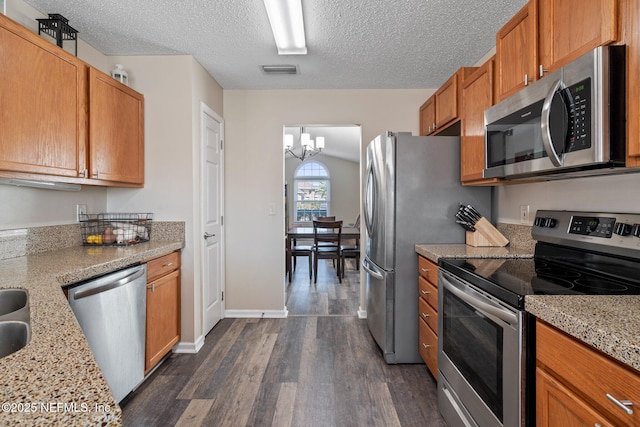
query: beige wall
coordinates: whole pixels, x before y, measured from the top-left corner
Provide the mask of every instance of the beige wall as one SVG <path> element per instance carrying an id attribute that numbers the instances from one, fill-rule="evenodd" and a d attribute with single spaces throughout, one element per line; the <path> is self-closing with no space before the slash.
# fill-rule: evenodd
<path id="1" fill-rule="evenodd" d="M 312 161 L 317 161 L 322 164 L 328 169 L 330 176 L 330 215 L 334 215 L 338 219 L 342 219 L 345 225 L 355 222 L 356 218 L 360 211 L 360 165 L 359 163 L 320 154 L 313 157 Z M 285 165 L 285 177 L 290 189 L 289 211 L 290 225 L 292 225 L 294 220 L 294 202 L 295 198 L 294 189 L 294 174 L 297 168 L 302 164 L 300 160 L 296 158 L 286 158 Z M 328 140 L 326 144 L 332 144 Z"/>
<path id="2" fill-rule="evenodd" d="M 226 307 L 228 311 L 264 312 L 276 314 L 284 309 L 285 299 L 284 276 L 284 223 L 283 192 L 284 158 L 282 150 L 282 126 L 293 123 L 361 124 L 363 146 L 385 130 L 418 132 L 418 111 L 420 106 L 434 91 L 427 89 L 413 90 L 275 90 L 251 91 L 233 90 L 225 91 L 224 102 L 226 133 L 225 175 L 226 185 Z M 275 215 L 268 214 L 271 203 L 277 207 Z"/>
<path id="3" fill-rule="evenodd" d="M 222 89 L 192 56 L 108 57 L 110 64 L 121 63 L 129 74 L 131 87 L 145 95 L 145 187 L 141 189 L 110 188 L 107 195 L 108 209 L 114 211 L 153 212 L 155 220 L 185 221 L 185 247 L 182 252 L 181 302 L 182 310 L 182 330 L 181 343 L 186 350 L 202 340 L 200 250 L 200 187 L 199 183 L 200 159 L 200 101 L 204 102 L 222 116 Z"/>

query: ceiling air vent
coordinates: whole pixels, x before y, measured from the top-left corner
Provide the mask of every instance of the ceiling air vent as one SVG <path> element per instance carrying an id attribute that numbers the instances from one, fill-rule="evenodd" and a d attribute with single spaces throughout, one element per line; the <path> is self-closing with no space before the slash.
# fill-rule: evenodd
<path id="1" fill-rule="evenodd" d="M 297 65 L 261 65 L 260 67 L 263 73 L 272 75 L 291 74 L 298 74 Z"/>

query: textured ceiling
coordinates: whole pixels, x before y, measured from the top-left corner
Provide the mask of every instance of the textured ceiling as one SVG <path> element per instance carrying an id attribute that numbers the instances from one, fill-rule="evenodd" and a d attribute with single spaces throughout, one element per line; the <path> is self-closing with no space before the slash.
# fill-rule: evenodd
<path id="1" fill-rule="evenodd" d="M 473 65 L 495 45 L 495 33 L 527 0 L 302 0 L 307 40 L 308 56 L 278 56 L 262 0 L 181 0 L 24 0 L 43 13 L 60 13 L 79 31 L 79 37 L 106 55 L 142 55 L 191 54 L 202 64 L 224 89 L 367 89 L 436 88 L 461 66 Z M 298 66 L 300 74 L 282 76 L 264 75 L 258 67 L 264 64 L 293 64 Z"/>

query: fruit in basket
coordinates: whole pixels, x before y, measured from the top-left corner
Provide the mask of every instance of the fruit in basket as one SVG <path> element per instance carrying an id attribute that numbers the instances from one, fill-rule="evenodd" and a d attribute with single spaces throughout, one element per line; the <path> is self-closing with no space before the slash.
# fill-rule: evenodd
<path id="1" fill-rule="evenodd" d="M 103 243 L 103 236 L 101 235 L 88 235 L 86 241 L 89 244 L 95 244 L 99 245 Z"/>
<path id="2" fill-rule="evenodd" d="M 111 244 L 115 242 L 116 240 L 116 235 L 113 231 L 112 228 L 106 228 L 104 232 L 104 235 L 103 239 L 105 244 Z"/>

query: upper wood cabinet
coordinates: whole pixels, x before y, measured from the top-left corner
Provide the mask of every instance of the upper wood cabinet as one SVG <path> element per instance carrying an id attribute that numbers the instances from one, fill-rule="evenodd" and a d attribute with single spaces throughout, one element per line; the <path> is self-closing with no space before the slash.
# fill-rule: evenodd
<path id="1" fill-rule="evenodd" d="M 451 76 L 420 108 L 420 129 L 421 135 L 431 135 L 439 134 L 444 131 L 459 120 L 461 108 L 461 91 L 463 80 L 477 68 L 474 67 L 461 67 L 458 71 Z"/>
<path id="2" fill-rule="evenodd" d="M 498 100 L 502 100 L 532 82 L 555 70 L 599 46 L 609 44 L 619 39 L 618 28 L 619 15 L 618 0 L 530 0 L 512 19 L 499 30 L 496 36 L 497 92 Z"/>
<path id="3" fill-rule="evenodd" d="M 538 64 L 537 31 L 538 20 L 537 16 L 538 0 L 531 0 L 496 33 L 496 58 L 497 74 L 496 91 L 498 100 L 502 100 L 526 86 L 535 79 Z"/>
<path id="4" fill-rule="evenodd" d="M 0 13 L 0 151 L 0 176 L 93 185 L 140 187 L 144 182 L 143 96 L 101 72 Z"/>
<path id="5" fill-rule="evenodd" d="M 551 72 L 581 56 L 599 46 L 609 44 L 618 39 L 618 0 L 538 0 L 538 8 L 539 60 L 538 78 L 542 77 L 546 71 Z"/>
<path id="6" fill-rule="evenodd" d="M 89 68 L 90 106 L 89 122 L 90 126 L 90 178 L 111 181 L 138 184 L 144 184 L 144 101 L 142 95 L 116 80 L 92 67 Z"/>
<path id="7" fill-rule="evenodd" d="M 54 45 L 40 38 L 22 26 L 0 14 L 0 114 L 0 170 L 78 178 L 78 173 L 86 169 L 86 84 L 86 68 L 83 62 Z"/>
<path id="8" fill-rule="evenodd" d="M 461 125 L 461 138 L 460 166 L 462 183 L 468 185 L 490 185 L 500 182 L 497 178 L 483 179 L 483 172 L 485 165 L 485 140 L 484 111 L 494 104 L 494 67 L 495 57 L 492 57 L 465 79 L 462 88 Z"/>
<path id="9" fill-rule="evenodd" d="M 640 80 L 636 71 L 640 69 L 640 2 L 637 0 L 620 0 L 620 6 L 619 17 L 620 39 L 619 43 L 626 45 L 627 57 L 626 89 L 627 93 L 626 101 L 627 127 L 626 141 L 627 147 L 626 167 L 640 167 L 640 120 L 636 119 L 640 116 Z"/>
<path id="10" fill-rule="evenodd" d="M 429 135 L 435 130 L 435 95 L 432 95 L 420 108 L 419 116 L 420 124 L 420 135 L 424 136 Z"/>

